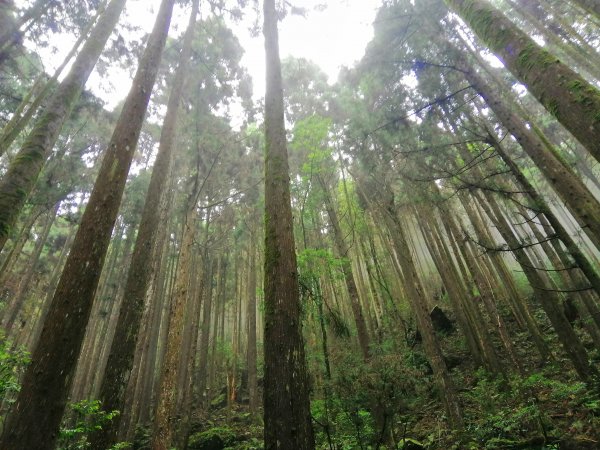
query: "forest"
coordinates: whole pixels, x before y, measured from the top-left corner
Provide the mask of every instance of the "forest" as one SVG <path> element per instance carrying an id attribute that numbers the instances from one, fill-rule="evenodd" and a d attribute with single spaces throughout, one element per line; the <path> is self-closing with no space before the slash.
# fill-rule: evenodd
<path id="1" fill-rule="evenodd" d="M 334 80 L 312 59 L 280 53 L 280 37 L 292 18 L 308 21 L 337 2 L 309 0 L 0 0 L 0 450 L 188 450 L 600 449 L 600 2 L 596 0 L 376 0 L 371 33 L 361 59 L 342 67 Z M 262 80 L 245 64 L 248 36 L 261 41 Z M 130 20 L 143 7 L 153 20 L 145 31 Z M 341 2 L 349 15 L 360 2 Z M 116 103 L 110 85 L 126 92 Z"/>

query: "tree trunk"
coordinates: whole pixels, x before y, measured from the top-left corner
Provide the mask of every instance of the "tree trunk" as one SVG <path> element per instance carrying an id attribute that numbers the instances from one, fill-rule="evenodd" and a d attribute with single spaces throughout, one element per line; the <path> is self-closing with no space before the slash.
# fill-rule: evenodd
<path id="1" fill-rule="evenodd" d="M 359 342 L 363 357 L 365 361 L 369 359 L 369 337 L 359 295 L 351 265 L 351 261 L 343 261 L 342 266 L 342 271 L 350 299 L 350 303 L 358 335 Z M 335 210 L 331 199 L 329 189 L 319 174 L 315 176 L 322 190 L 324 202 L 332 228 L 335 247 L 339 257 L 349 259 L 349 249 L 344 240 L 343 233 Z"/>
<path id="2" fill-rule="evenodd" d="M 264 351 L 265 358 L 264 401 L 264 428 L 265 450 L 286 449 L 307 450 L 314 449 L 315 445 L 310 411 L 308 375 L 305 357 L 300 310 L 300 299 L 293 230 L 293 222 L 290 199 L 289 172 L 284 117 L 283 96 L 275 0 L 264 0 L 264 27 L 266 63 L 265 134 L 266 141 L 265 162 L 265 272 L 264 277 L 265 306 L 265 328 Z"/>
<path id="3" fill-rule="evenodd" d="M 388 210 L 382 212 L 391 234 L 405 281 L 405 288 L 408 294 L 408 298 L 416 318 L 418 327 L 422 337 L 424 349 L 432 368 L 437 388 L 442 399 L 451 425 L 457 428 L 463 428 L 463 418 L 455 387 L 444 360 L 439 343 L 435 334 L 424 296 L 424 292 L 416 271 L 412 255 L 394 208 L 390 206 Z"/>
<path id="4" fill-rule="evenodd" d="M 538 301 L 546 313 L 564 349 L 581 379 L 585 381 L 590 379 L 595 373 L 594 369 L 589 363 L 586 351 L 560 307 L 560 300 L 557 294 L 552 289 L 545 279 L 536 269 L 530 258 L 522 247 L 520 242 L 515 235 L 508 222 L 491 196 L 486 194 L 486 202 L 480 199 L 480 204 L 497 227 L 503 238 L 512 250 L 515 257 L 521 266 L 531 286 Z"/>
<path id="5" fill-rule="evenodd" d="M 168 33 L 174 0 L 163 0 L 154 26 L 134 79 L 132 88 L 125 102 L 84 214 L 41 334 L 39 344 L 33 353 L 31 363 L 25 373 L 23 384 L 12 413 L 8 418 L 1 440 L 1 448 L 8 450 L 30 448 L 41 449 L 53 449 L 71 385 L 74 368 L 80 350 L 91 309 L 93 299 L 117 214 L 129 169 L 136 146 Z M 96 28 L 103 22 L 104 15 Z M 32 433 L 33 428 L 39 431 Z"/>
<path id="6" fill-rule="evenodd" d="M 595 15 L 596 18 L 600 20 L 600 3 L 597 2 L 597 0 L 573 0 L 574 2 L 587 12 L 592 15 Z"/>
<path id="7" fill-rule="evenodd" d="M 521 171 L 517 164 L 508 156 L 504 148 L 490 131 L 488 131 L 488 136 L 492 145 L 498 154 L 509 168 L 517 181 L 527 193 L 533 201 L 537 211 L 542 213 L 551 225 L 556 235 L 563 243 L 577 264 L 584 273 L 598 294 L 600 294 L 600 276 L 596 271 L 593 264 L 581 250 L 575 241 L 550 208 L 545 200 Z"/>
<path id="8" fill-rule="evenodd" d="M 119 315 L 116 331 L 99 397 L 106 411 L 123 410 L 124 392 L 127 386 L 132 367 L 137 336 L 139 332 L 146 294 L 152 274 L 152 265 L 149 261 L 154 251 L 154 245 L 160 221 L 160 201 L 167 183 L 172 157 L 177 118 L 180 107 L 199 5 L 199 0 L 195 0 L 192 5 L 192 10 L 172 88 L 162 129 L 158 151 L 145 201 L 124 294 L 126 300 Z M 92 448 L 102 450 L 114 443 L 119 427 L 118 416 L 92 439 Z"/>
<path id="9" fill-rule="evenodd" d="M 525 85 L 535 98 L 586 147 L 596 160 L 600 161 L 600 91 L 540 46 L 485 0 L 444 0 L 472 29 L 503 62 L 513 75 Z M 599 8 L 597 1 L 587 0 L 576 0 L 581 4 L 589 3 L 588 10 L 597 12 Z"/>
<path id="10" fill-rule="evenodd" d="M 161 370 L 160 385 L 158 389 L 158 404 L 155 414 L 152 441 L 152 449 L 157 450 L 165 450 L 170 448 L 175 428 L 174 415 L 179 388 L 177 384 L 180 364 L 180 353 L 183 339 L 185 311 L 189 299 L 190 273 L 192 258 L 192 249 L 196 227 L 196 197 L 193 192 L 188 201 L 183 227 L 183 231 L 178 270 L 173 296 L 171 304 L 165 355 Z"/>
<path id="11" fill-rule="evenodd" d="M 0 183 L 0 251 L 4 246 L 11 229 L 14 225 L 34 185 L 45 162 L 51 153 L 63 126 L 78 98 L 125 6 L 126 0 L 112 0 L 94 28 L 74 62 L 71 70 L 50 99 L 21 148 L 10 164 Z"/>
<path id="12" fill-rule="evenodd" d="M 555 190 L 577 220 L 582 229 L 589 235 L 596 245 L 600 245 L 600 204 L 585 185 L 560 158 L 552 147 L 543 136 L 539 135 L 528 129 L 525 124 L 505 103 L 498 93 L 479 76 L 473 70 L 465 72 L 466 77 L 476 90 L 481 95 L 500 121 L 517 140 Z"/>
<path id="13" fill-rule="evenodd" d="M 22 309 L 30 291 L 32 280 L 45 244 L 56 218 L 60 204 L 60 201 L 54 207 L 46 219 L 46 222 L 40 236 L 38 236 L 33 252 L 27 262 L 27 269 L 22 277 L 17 291 L 13 299 L 7 307 L 5 321 L 3 325 L 8 333 L 12 336 L 16 336 L 18 330 L 12 330 L 18 315 Z"/>
<path id="14" fill-rule="evenodd" d="M 248 276 L 248 284 L 247 289 L 248 293 L 247 314 L 247 361 L 248 381 L 249 403 L 250 413 L 255 417 L 258 411 L 258 394 L 257 371 L 257 363 L 256 308 L 256 298 L 257 280 L 256 253 L 256 234 L 252 227 L 250 230 L 250 240 L 248 248 L 249 255 Z"/>
<path id="15" fill-rule="evenodd" d="M 101 13 L 105 10 L 105 6 L 100 7 L 96 16 L 92 18 L 86 26 L 68 54 L 49 80 L 44 85 L 40 92 L 37 92 L 40 82 L 46 77 L 45 73 L 41 74 L 21 103 L 18 109 L 13 115 L 10 120 L 2 130 L 0 137 L 0 156 L 6 152 L 14 141 L 28 124 L 42 103 L 48 96 L 51 92 L 52 88 L 56 86 L 57 81 L 62 72 L 74 56 L 81 45 L 86 39 Z M 33 96 L 35 94 L 35 99 L 23 114 L 25 108 Z"/>

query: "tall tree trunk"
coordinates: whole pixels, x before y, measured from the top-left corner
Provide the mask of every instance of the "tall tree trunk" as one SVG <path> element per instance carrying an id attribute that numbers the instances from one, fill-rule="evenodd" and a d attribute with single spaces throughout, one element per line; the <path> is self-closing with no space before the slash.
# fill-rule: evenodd
<path id="1" fill-rule="evenodd" d="M 59 86 L 36 122 L 32 130 L 0 181 L 0 251 L 4 246 L 11 229 L 14 225 L 34 185 L 45 162 L 49 156 L 66 120 L 75 104 L 105 45 L 116 24 L 127 0 L 112 0 L 92 31 L 74 62 L 69 73 Z"/>
<path id="2" fill-rule="evenodd" d="M 574 2 L 587 12 L 592 15 L 595 15 L 598 20 L 600 20 L 600 4 L 596 1 L 598 0 L 573 0 Z"/>
<path id="3" fill-rule="evenodd" d="M 248 294 L 247 313 L 247 365 L 248 377 L 249 407 L 251 415 L 256 416 L 258 409 L 257 363 L 256 308 L 257 269 L 256 264 L 256 234 L 253 227 L 251 228 L 248 249 L 249 255 L 247 296 Z"/>
<path id="4" fill-rule="evenodd" d="M 394 207 L 390 205 L 387 210 L 382 212 L 392 237 L 405 282 L 405 288 L 423 340 L 424 349 L 432 368 L 437 388 L 442 399 L 451 425 L 457 428 L 463 428 L 463 418 L 455 387 L 444 360 L 438 340 L 435 334 L 427 306 L 422 285 L 417 275 L 411 251 L 401 226 Z"/>
<path id="5" fill-rule="evenodd" d="M 137 336 L 139 332 L 146 294 L 152 273 L 152 265 L 149 261 L 153 252 L 160 220 L 160 201 L 167 183 L 172 157 L 176 126 L 192 44 L 199 5 L 199 0 L 194 0 L 187 30 L 185 34 L 178 67 L 173 82 L 173 88 L 168 100 L 167 110 L 161 131 L 161 136 L 157 155 L 145 200 L 141 219 L 125 289 L 124 297 L 128 300 L 124 303 L 119 316 L 116 331 L 99 397 L 106 411 L 123 410 L 124 393 L 130 376 Z M 92 448 L 102 450 L 114 443 L 119 427 L 118 417 L 96 434 L 92 441 Z"/>
<path id="6" fill-rule="evenodd" d="M 92 18 L 81 33 L 79 37 L 61 64 L 55 71 L 51 78 L 45 82 L 43 88 L 39 90 L 39 85 L 46 76 L 46 74 L 41 74 L 34 84 L 13 115 L 10 120 L 2 130 L 0 137 L 0 156 L 4 154 L 30 121 L 43 102 L 48 96 L 56 85 L 58 79 L 65 68 L 75 55 L 81 44 L 85 41 L 98 18 L 105 8 L 104 4 L 99 9 L 95 17 Z M 31 99 L 35 94 L 35 98 L 23 115 L 23 112 Z"/>
<path id="7" fill-rule="evenodd" d="M 17 330 L 12 329 L 19 313 L 22 309 L 30 291 L 31 287 L 30 285 L 32 280 L 45 244 L 57 215 L 60 204 L 60 201 L 54 207 L 49 214 L 43 229 L 35 244 L 34 249 L 27 263 L 27 269 L 22 277 L 17 291 L 7 308 L 5 319 L 3 325 L 12 336 L 15 336 Z"/>
<path id="8" fill-rule="evenodd" d="M 472 70 L 466 70 L 465 75 L 477 92 L 481 95 L 500 121 L 517 140 L 539 169 L 554 188 L 561 199 L 569 209 L 580 225 L 597 245 L 600 245 L 600 204 L 585 185 L 561 159 L 548 141 L 542 136 L 528 129 L 526 125 L 505 103 L 501 96 L 480 76 Z"/>
<path id="9" fill-rule="evenodd" d="M 444 0 L 472 29 L 503 62 L 513 75 L 521 81 L 538 101 L 584 145 L 596 160 L 600 161 L 600 91 L 571 69 L 541 47 L 531 38 L 517 27 L 486 0 Z M 589 7 L 599 8 L 597 3 L 590 0 L 577 0 L 583 3 L 589 3 Z"/>
<path id="10" fill-rule="evenodd" d="M 192 249 L 196 228 L 196 193 L 192 193 L 188 199 L 183 227 L 183 231 L 178 270 L 176 281 L 170 308 L 170 313 L 164 361 L 162 365 L 159 388 L 157 393 L 158 397 L 158 404 L 155 412 L 154 427 L 152 437 L 152 449 L 157 450 L 165 450 L 170 448 L 175 429 L 174 416 L 177 397 L 180 387 L 177 383 L 180 365 L 180 353 L 183 340 L 185 311 L 189 301 L 190 279 L 190 274 L 192 259 Z"/>
<path id="11" fill-rule="evenodd" d="M 203 311 L 203 315 L 201 329 L 199 353 L 198 357 L 199 361 L 196 376 L 196 382 L 198 386 L 197 391 L 198 399 L 197 404 L 203 409 L 207 407 L 208 394 L 206 391 L 208 384 L 208 366 L 209 349 L 211 330 L 211 314 L 213 313 L 214 305 L 213 298 L 219 299 L 219 290 L 213 295 L 212 281 L 207 284 L 207 289 Z M 211 271 L 211 280 L 215 273 L 220 274 L 224 272 L 224 268 L 219 266 L 225 263 L 222 257 L 213 261 L 212 266 L 215 266 Z M 219 280 L 219 289 L 221 285 L 221 280 Z M 216 329 L 215 325 L 212 329 Z"/>
<path id="12" fill-rule="evenodd" d="M 44 299 L 40 312 L 32 329 L 31 336 L 27 347 L 29 351 L 36 348 L 42 328 L 50 306 L 53 295 L 59 280 L 60 274 L 75 236 L 75 227 L 71 227 L 53 271 L 47 288 L 47 294 Z"/>
<path id="13" fill-rule="evenodd" d="M 529 0 L 503 0 L 509 5 L 511 9 L 510 13 L 518 15 L 526 23 L 522 24 L 525 28 L 534 27 L 536 32 L 541 34 L 546 42 L 548 42 L 551 51 L 561 58 L 567 58 L 566 64 L 584 71 L 587 76 L 597 79 L 600 75 L 596 65 L 594 63 L 594 57 L 596 50 L 584 40 L 578 40 L 574 42 L 575 33 L 568 33 L 559 28 L 556 23 L 547 14 L 543 14 L 538 2 Z"/>
<path id="14" fill-rule="evenodd" d="M 369 360 L 369 337 L 360 299 L 359 294 L 352 269 L 351 261 L 344 261 L 342 267 L 342 271 L 350 299 L 350 303 L 358 335 L 358 338 L 364 361 Z M 334 242 L 339 257 L 350 259 L 349 248 L 345 242 L 340 223 L 331 198 L 329 190 L 321 176 L 317 174 L 317 180 L 322 190 L 325 207 L 332 227 Z"/>
<path id="15" fill-rule="evenodd" d="M 264 27 L 266 62 L 265 131 L 266 144 L 265 159 L 265 270 L 264 278 L 265 298 L 265 328 L 264 351 L 265 358 L 264 401 L 264 437 L 266 450 L 286 449 L 309 450 L 315 447 L 309 401 L 309 389 L 300 312 L 300 299 L 293 230 L 293 222 L 290 198 L 289 173 L 284 116 L 283 96 L 277 25 L 278 15 L 274 0 L 264 0 Z"/>
<path id="16" fill-rule="evenodd" d="M 521 243 L 515 235 L 507 220 L 490 194 L 485 195 L 487 202 L 480 199 L 480 204 L 490 218 L 496 225 L 503 238 L 513 251 L 514 256 L 521 266 L 531 286 L 538 301 L 546 313 L 567 355 L 572 362 L 575 369 L 582 380 L 589 380 L 597 371 L 589 364 L 587 353 L 580 340 L 569 323 L 560 307 L 560 300 L 557 294 L 548 283 L 545 277 L 537 271 L 531 259 L 522 247 Z"/>
<path id="17" fill-rule="evenodd" d="M 550 351 L 544 340 L 540 330 L 535 321 L 528 307 L 523 301 L 518 291 L 501 255 L 493 252 L 490 256 L 494 265 L 504 284 L 508 287 L 507 298 L 512 311 L 516 318 L 525 324 L 541 357 L 544 361 L 551 356 Z M 470 201 L 464 196 L 460 196 L 461 202 L 474 228 L 479 242 L 491 246 L 493 241 L 480 217 Z"/>
<path id="18" fill-rule="evenodd" d="M 421 208 L 417 213 L 428 250 L 441 277 L 443 286 L 447 289 L 449 299 L 458 321 L 459 326 L 466 339 L 467 347 L 478 365 L 483 364 L 493 373 L 498 373 L 502 372 L 500 363 L 487 335 L 483 337 L 480 317 L 473 317 L 469 313 L 473 310 L 466 306 L 465 302 L 471 302 L 471 298 L 464 298 L 464 290 L 460 288 L 457 280 L 449 267 L 454 262 L 443 255 L 438 240 L 434 236 L 430 222 L 432 221 Z"/>
<path id="19" fill-rule="evenodd" d="M 167 36 L 175 0 L 163 0 L 154 26 L 134 79 L 132 88 L 126 100 L 109 145 L 58 286 L 42 331 L 39 343 L 32 356 L 32 362 L 25 373 L 23 385 L 0 440 L 0 446 L 7 450 L 33 448 L 41 450 L 53 448 L 70 389 L 75 365 L 81 347 L 95 292 L 117 214 L 129 169 L 139 136 Z M 32 433 L 33 428 L 39 432 Z"/>
<path id="20" fill-rule="evenodd" d="M 573 238 L 552 211 L 545 200 L 521 171 L 519 167 L 507 154 L 504 148 L 500 143 L 492 132 L 488 130 L 488 134 L 489 140 L 498 154 L 509 168 L 517 181 L 533 201 L 535 206 L 536 211 L 541 212 L 552 227 L 555 234 L 563 243 L 577 264 L 586 276 L 596 292 L 600 295 L 600 276 L 596 271 L 593 264 L 581 250 Z"/>

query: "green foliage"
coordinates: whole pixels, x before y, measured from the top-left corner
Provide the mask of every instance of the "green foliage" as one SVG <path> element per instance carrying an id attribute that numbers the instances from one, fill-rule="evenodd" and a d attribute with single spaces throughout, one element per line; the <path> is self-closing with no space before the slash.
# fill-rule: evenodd
<path id="1" fill-rule="evenodd" d="M 540 436 L 547 440 L 549 436 L 564 432 L 551 412 L 559 409 L 569 420 L 568 429 L 580 431 L 587 427 L 594 427 L 598 425 L 595 417 L 599 412 L 600 400 L 597 394 L 589 391 L 584 383 L 559 381 L 542 373 L 535 373 L 526 377 L 514 376 L 508 379 L 488 377 L 481 369 L 477 374 L 478 380 L 476 385 L 468 392 L 467 397 L 472 404 L 470 425 L 468 430 L 479 444 L 485 446 L 480 448 L 503 448 L 509 443 L 514 444 L 528 439 L 532 436 Z M 575 411 L 582 415 L 578 416 Z"/>
<path id="2" fill-rule="evenodd" d="M 225 426 L 221 427 L 215 427 L 205 431 L 193 434 L 189 440 L 187 449 L 191 450 L 219 450 L 233 445 L 236 441 L 236 434 L 231 428 Z"/>
<path id="3" fill-rule="evenodd" d="M 12 345 L 10 341 L 6 339 L 3 332 L 0 332 L 0 400 L 8 405 L 12 403 L 16 393 L 20 391 L 19 378 L 30 361 L 29 353 L 22 349 L 11 349 Z"/>
<path id="4" fill-rule="evenodd" d="M 302 282 L 309 284 L 316 278 L 328 276 L 332 273 L 336 273 L 347 263 L 347 259 L 335 257 L 330 249 L 314 248 L 306 248 L 298 253 L 297 258 L 298 268 L 300 276 Z M 338 274 L 338 279 L 342 279 L 342 275 Z"/>
<path id="5" fill-rule="evenodd" d="M 58 450 L 81 450 L 91 448 L 88 439 L 89 434 L 101 429 L 116 417 L 120 412 L 116 411 L 107 412 L 102 410 L 100 401 L 96 400 L 83 400 L 79 402 L 70 404 L 66 419 L 63 421 L 63 425 L 60 430 L 58 445 Z M 112 446 L 110 450 L 118 450 L 130 448 L 130 443 L 122 442 Z"/>
<path id="6" fill-rule="evenodd" d="M 422 373 L 412 368 L 407 362 L 410 354 L 399 351 L 395 342 L 385 338 L 381 343 L 372 346 L 372 356 L 366 364 L 359 354 L 346 351 L 332 354 L 335 369 L 331 381 L 326 383 L 324 390 L 325 396 L 311 401 L 311 411 L 317 425 L 315 429 L 318 448 L 328 448 L 331 443 L 334 448 L 347 449 L 390 448 L 382 445 L 392 433 L 400 439 L 405 439 L 406 447 L 399 448 L 413 448 L 408 444 L 413 438 L 414 413 L 422 408 L 421 400 L 426 400 L 431 385 L 423 380 Z"/>

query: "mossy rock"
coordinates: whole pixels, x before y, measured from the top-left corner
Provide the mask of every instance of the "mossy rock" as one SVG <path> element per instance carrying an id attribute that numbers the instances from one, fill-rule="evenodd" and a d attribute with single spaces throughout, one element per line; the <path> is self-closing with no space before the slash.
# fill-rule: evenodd
<path id="1" fill-rule="evenodd" d="M 224 427 L 215 427 L 203 432 L 196 433 L 191 436 L 188 443 L 188 450 L 222 450 L 233 445 L 236 441 L 236 435 L 230 428 Z"/>
<path id="2" fill-rule="evenodd" d="M 213 409 L 221 409 L 227 406 L 227 397 L 225 393 L 221 393 L 215 398 L 210 402 L 210 408 Z"/>
<path id="3" fill-rule="evenodd" d="M 425 449 L 425 445 L 416 440 L 411 438 L 403 438 L 399 443 L 398 449 L 409 450 L 416 450 Z"/>

